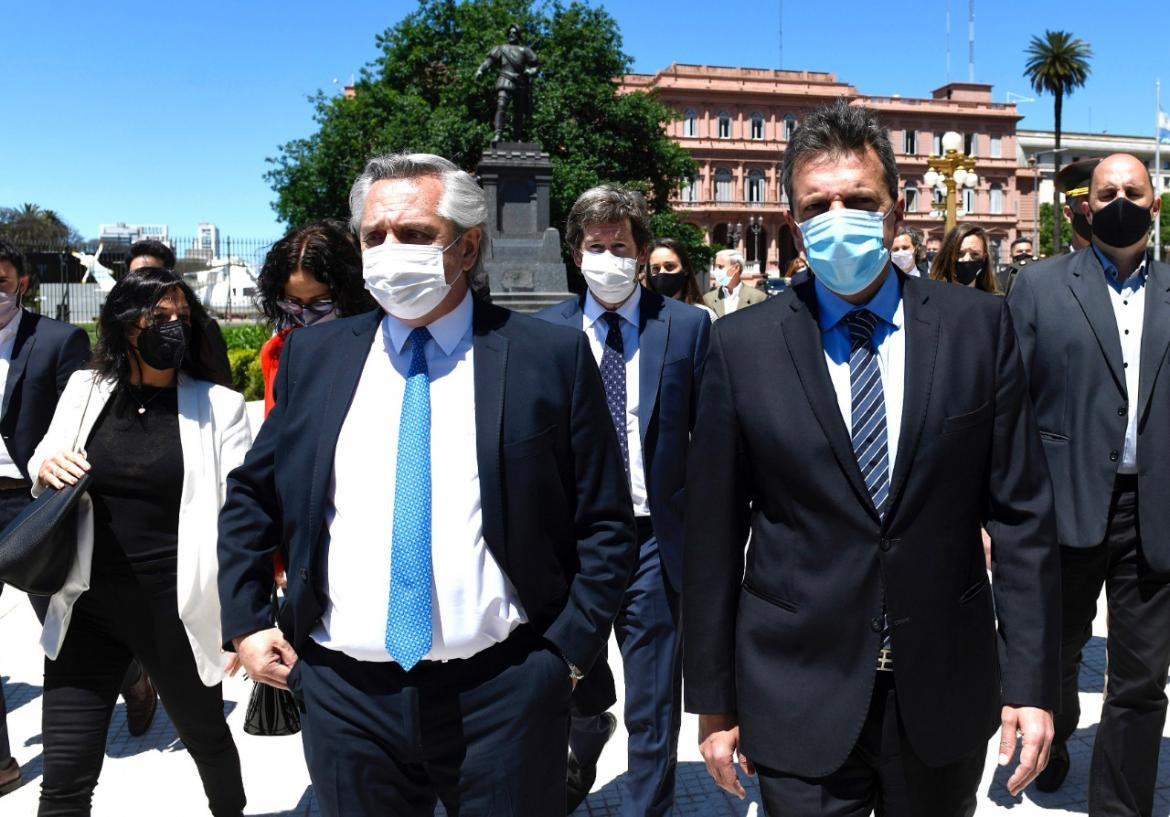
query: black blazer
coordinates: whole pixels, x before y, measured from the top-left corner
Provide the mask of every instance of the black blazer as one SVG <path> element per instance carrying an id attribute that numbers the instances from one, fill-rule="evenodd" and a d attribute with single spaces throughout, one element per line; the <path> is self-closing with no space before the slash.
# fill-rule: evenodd
<path id="1" fill-rule="evenodd" d="M 1003 299 L 950 284 L 902 276 L 906 357 L 904 410 L 887 515 L 879 519 L 864 484 L 826 367 L 813 282 L 808 279 L 767 302 L 716 322 L 705 368 L 689 470 L 683 601 L 686 708 L 697 713 L 738 713 L 744 754 L 767 767 L 806 777 L 834 772 L 849 755 L 866 716 L 881 638 L 883 583 L 892 639 L 901 718 L 915 751 L 930 762 L 942 765 L 981 748 L 998 725 L 1001 702 L 1053 708 L 1058 698 L 1059 572 L 1051 492 L 1008 311 Z M 994 541 L 994 603 L 984 564 L 979 526 L 986 523 Z M 740 353 L 747 348 L 770 350 L 768 355 Z"/>
<path id="2" fill-rule="evenodd" d="M 54 413 L 58 399 L 70 376 L 87 362 L 90 349 L 88 336 L 81 328 L 24 310 L 17 330 L 11 355 L 0 414 L 0 436 L 21 473 L 28 479 L 27 465 L 36 447 L 44 437 Z"/>
<path id="3" fill-rule="evenodd" d="M 636 538 L 629 494 L 600 378 L 584 335 L 477 301 L 473 321 L 476 441 L 485 543 L 515 588 L 528 619 L 572 663 L 587 673 L 605 645 L 636 558 Z M 227 479 L 227 498 L 219 519 L 219 581 L 225 649 L 233 638 L 271 626 L 272 554 L 279 547 L 288 569 L 288 602 L 280 624 L 298 651 L 327 606 L 321 578 L 328 542 L 324 518 L 336 442 L 383 313 L 376 311 L 324 324 L 310 332 L 293 332 L 284 348 L 276 381 L 276 402 L 245 461 Z M 387 418 L 396 418 L 400 407 L 387 406 Z"/>
<path id="4" fill-rule="evenodd" d="M 686 459 L 697 406 L 698 386 L 709 339 L 711 322 L 706 312 L 642 287 L 639 308 L 639 425 L 649 506 L 660 555 L 668 580 L 675 589 L 682 588 L 682 555 L 684 528 Z M 543 309 L 536 317 L 582 331 L 584 300 L 583 295 Z"/>
<path id="5" fill-rule="evenodd" d="M 1170 572 L 1170 382 L 1170 376 L 1160 377 L 1170 346 L 1170 265 L 1150 260 L 1146 284 L 1138 395 L 1127 393 L 1119 332 L 1101 263 L 1090 247 L 1024 267 L 1008 297 L 1054 490 L 1060 544 L 1075 547 L 1094 547 L 1105 539 L 1111 495 L 1127 429 L 1129 401 L 1138 400 L 1139 521 L 1144 556 L 1155 571 Z"/>

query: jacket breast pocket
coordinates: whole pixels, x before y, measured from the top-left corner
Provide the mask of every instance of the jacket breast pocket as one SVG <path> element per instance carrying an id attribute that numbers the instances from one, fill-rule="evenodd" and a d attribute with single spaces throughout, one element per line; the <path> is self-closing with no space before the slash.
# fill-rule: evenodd
<path id="1" fill-rule="evenodd" d="M 947 417 L 942 423 L 941 434 L 951 433 L 977 427 L 991 420 L 993 413 L 993 403 L 989 400 L 974 410 L 960 414 Z"/>
<path id="2" fill-rule="evenodd" d="M 503 443 L 502 448 L 502 455 L 507 460 L 513 461 L 538 456 L 544 452 L 552 450 L 556 426 L 551 426 L 536 434 L 513 442 Z"/>

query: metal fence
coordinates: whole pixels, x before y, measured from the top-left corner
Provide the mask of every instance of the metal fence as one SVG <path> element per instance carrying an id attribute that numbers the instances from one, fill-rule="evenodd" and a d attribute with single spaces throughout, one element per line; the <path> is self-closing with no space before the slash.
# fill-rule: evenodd
<path id="1" fill-rule="evenodd" d="M 5 236 L 25 254 L 25 270 L 31 277 L 31 284 L 25 299 L 25 306 L 47 316 L 78 324 L 95 322 L 109 290 L 125 274 L 129 260 L 130 243 L 92 240 L 75 245 Z M 192 288 L 210 313 L 220 319 L 248 319 L 257 317 L 256 278 L 267 253 L 274 241 L 269 239 L 243 239 L 223 235 L 215 244 L 191 238 L 172 237 L 166 242 L 176 255 L 175 269 Z"/>

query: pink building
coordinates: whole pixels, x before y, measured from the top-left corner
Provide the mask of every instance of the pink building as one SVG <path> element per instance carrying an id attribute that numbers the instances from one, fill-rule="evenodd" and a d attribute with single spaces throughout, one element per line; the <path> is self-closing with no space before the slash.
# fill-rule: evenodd
<path id="1" fill-rule="evenodd" d="M 923 181 L 930 155 L 941 153 L 941 134 L 952 130 L 964 135 L 965 152 L 975 158 L 978 184 L 961 192 L 960 220 L 977 222 L 990 233 L 993 257 L 1007 261 L 1010 242 L 1019 234 L 1030 236 L 1035 217 L 1032 169 L 1021 165 L 1016 136 L 1018 114 L 1014 105 L 993 102 L 991 85 L 954 82 L 935 90 L 930 99 L 864 96 L 829 73 L 674 64 L 652 75 L 630 74 L 621 79 L 621 89 L 652 91 L 682 117 L 668 126 L 668 133 L 694 157 L 699 165 L 698 176 L 678 193 L 674 205 L 689 214 L 687 220 L 702 229 L 710 242 L 722 246 L 735 243 L 755 270 L 762 256 L 768 269 L 783 271 L 794 254 L 792 240 L 780 214 L 788 205 L 779 183 L 782 157 L 787 141 L 805 114 L 841 96 L 876 110 L 889 131 L 899 165 L 901 192 L 906 198 L 907 223 L 940 238 L 945 226 L 937 196 Z"/>

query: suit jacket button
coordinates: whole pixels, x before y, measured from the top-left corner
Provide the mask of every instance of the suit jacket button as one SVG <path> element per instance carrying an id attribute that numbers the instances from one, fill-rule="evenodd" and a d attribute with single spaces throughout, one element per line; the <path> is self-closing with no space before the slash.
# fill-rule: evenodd
<path id="1" fill-rule="evenodd" d="M 1117 462 L 1119 459 L 1119 452 L 1115 450 L 1110 453 L 1110 458 L 1111 462 Z"/>
<path id="2" fill-rule="evenodd" d="M 892 546 L 892 541 L 887 538 L 882 538 L 879 544 L 880 551 L 886 552 L 890 550 Z"/>
<path id="3" fill-rule="evenodd" d="M 305 568 L 300 568 L 300 576 L 302 580 L 308 581 L 309 577 L 309 571 Z"/>
<path id="4" fill-rule="evenodd" d="M 871 629 L 875 632 L 881 632 L 883 623 L 881 617 L 875 617 L 871 619 Z"/>
<path id="5" fill-rule="evenodd" d="M 1123 417 L 1126 415 L 1127 411 L 1126 406 L 1121 406 L 1123 407 L 1119 407 L 1117 411 L 1118 415 Z"/>

